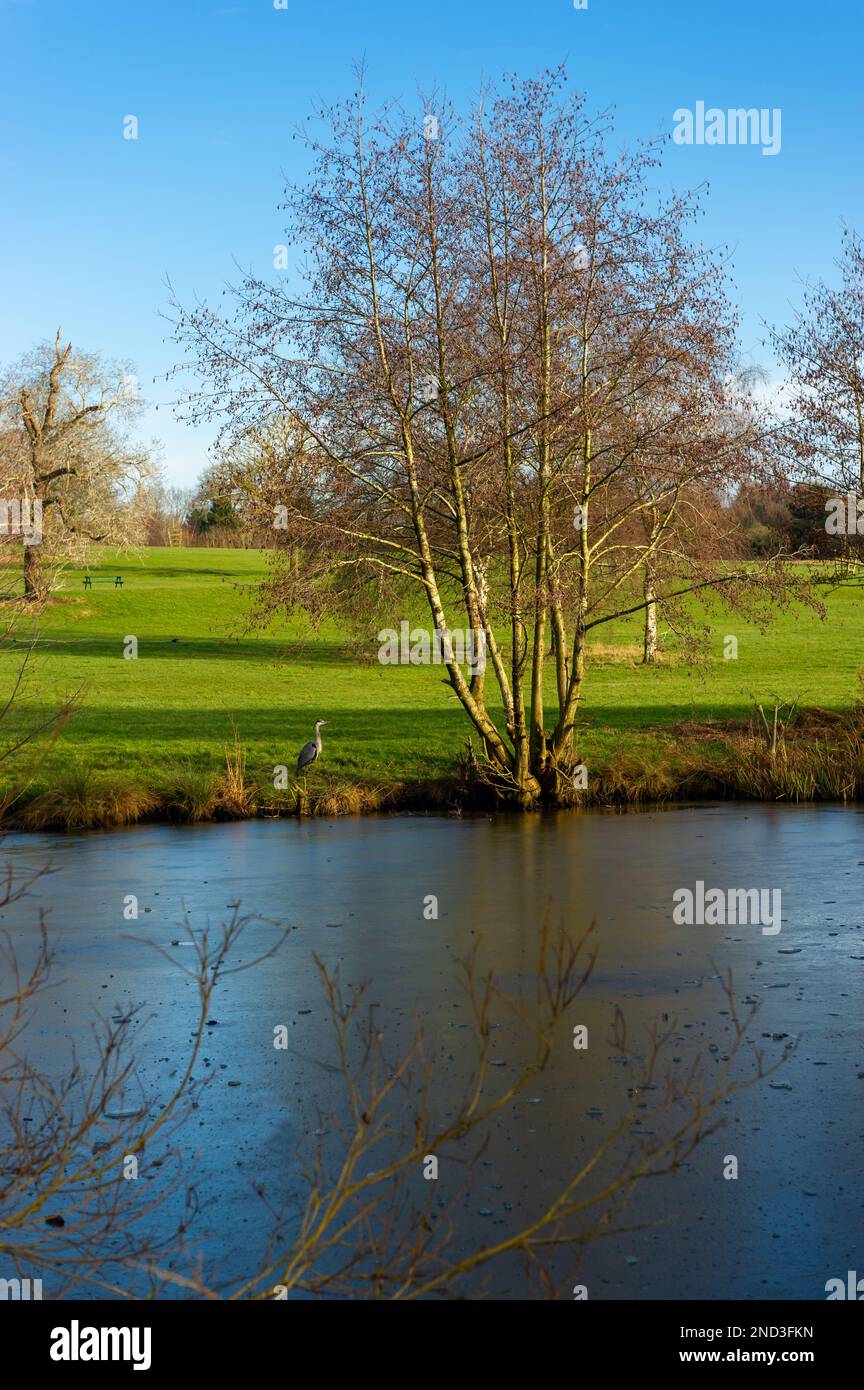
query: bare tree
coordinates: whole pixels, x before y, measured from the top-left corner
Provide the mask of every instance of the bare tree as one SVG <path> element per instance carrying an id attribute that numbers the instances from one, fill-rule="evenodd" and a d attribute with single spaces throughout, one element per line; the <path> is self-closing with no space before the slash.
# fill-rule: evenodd
<path id="1" fill-rule="evenodd" d="M 147 539 L 150 544 L 170 547 L 184 544 L 186 533 L 186 523 L 196 490 L 187 487 L 166 485 L 161 477 L 154 479 L 145 487 L 142 502 L 147 528 Z"/>
<path id="2" fill-rule="evenodd" d="M 847 227 L 843 234 L 843 249 L 837 264 L 840 274 L 840 288 L 831 288 L 821 281 L 805 288 L 802 306 L 791 325 L 774 331 L 771 337 L 789 380 L 787 437 L 798 463 L 810 478 L 864 494 L 864 248 L 859 235 Z"/>
<path id="3" fill-rule="evenodd" d="M 438 632 L 467 627 L 488 659 L 467 673 L 444 644 L 448 682 L 481 739 L 491 781 L 524 806 L 560 797 L 574 766 L 574 731 L 594 632 L 622 617 L 678 604 L 682 623 L 685 597 L 718 593 L 765 615 L 793 590 L 780 564 L 738 566 L 715 534 L 711 547 L 685 545 L 682 515 L 687 499 L 722 495 L 763 468 L 766 429 L 735 372 L 735 324 L 718 258 L 687 239 L 699 202 L 692 195 L 659 200 L 650 190 L 655 150 L 613 157 L 605 150 L 605 122 L 586 118 L 580 100 L 561 100 L 559 73 L 483 102 L 463 126 L 445 105 L 429 106 L 422 124 L 395 110 L 370 117 L 362 97 L 322 113 L 328 134 L 309 140 L 317 162 L 311 184 L 288 194 L 293 240 L 310 253 L 309 293 L 299 300 L 250 276 L 239 286 L 234 317 L 174 303 L 176 333 L 206 383 L 186 398 L 191 417 L 221 415 L 229 440 L 278 415 L 290 422 L 296 443 L 278 495 L 287 523 L 275 540 L 292 562 L 279 564 L 265 592 L 273 605 L 356 609 L 359 594 L 419 587 Z M 546 662 L 554 663 L 555 714 L 547 718 Z M 486 694 L 490 667 L 503 717 L 494 713 Z"/>
<path id="4" fill-rule="evenodd" d="M 147 452 L 130 443 L 125 430 L 139 415 L 141 406 L 136 379 L 126 366 L 103 363 L 97 356 L 74 351 L 70 342 L 63 346 L 59 329 L 54 344 L 44 343 L 6 372 L 0 391 L 0 459 L 4 506 L 23 507 L 31 521 L 31 535 L 23 535 L 24 596 L 30 601 L 43 597 L 57 568 L 68 560 L 80 563 L 94 543 L 128 545 L 142 538 L 144 517 L 141 486 L 152 470 Z M 38 518 L 38 538 L 32 535 L 32 517 Z M 4 532 L 17 530 L 4 519 Z"/>
<path id="5" fill-rule="evenodd" d="M 802 305 L 792 324 L 772 331 L 773 345 L 786 373 L 780 436 L 784 442 L 794 476 L 813 486 L 815 500 L 826 509 L 820 525 L 832 536 L 839 536 L 843 566 L 860 559 L 864 489 L 864 247 L 857 232 L 844 228 L 842 252 L 836 263 L 840 274 L 839 288 L 830 287 L 822 281 L 805 287 Z M 841 497 L 818 491 L 826 487 L 849 495 Z M 837 540 L 828 543 L 836 550 Z"/>

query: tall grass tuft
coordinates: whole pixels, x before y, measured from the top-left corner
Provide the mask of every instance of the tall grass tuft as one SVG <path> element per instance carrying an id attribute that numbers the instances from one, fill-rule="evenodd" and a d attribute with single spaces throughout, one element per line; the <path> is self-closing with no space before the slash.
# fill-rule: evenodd
<path id="1" fill-rule="evenodd" d="M 163 794 L 163 805 L 172 819 L 193 823 L 213 819 L 218 801 L 215 776 L 210 770 L 196 767 L 189 762 L 178 764 L 170 773 L 170 779 Z"/>
<path id="2" fill-rule="evenodd" d="M 328 778 L 323 787 L 315 792 L 309 791 L 306 813 L 318 817 L 371 814 L 383 809 L 388 799 L 388 793 L 386 788 L 337 781 Z"/>
<path id="3" fill-rule="evenodd" d="M 258 788 L 246 779 L 246 753 L 241 743 L 239 734 L 235 726 L 233 747 L 225 747 L 226 770 L 219 781 L 217 789 L 219 813 L 225 817 L 240 819 L 254 815 L 257 806 Z"/>
<path id="4" fill-rule="evenodd" d="M 16 818 L 16 823 L 29 830 L 82 830 L 132 824 L 154 810 L 160 801 L 155 793 L 138 783 L 105 776 L 86 766 L 76 763 L 58 773 L 54 785 L 36 796 L 24 807 Z"/>

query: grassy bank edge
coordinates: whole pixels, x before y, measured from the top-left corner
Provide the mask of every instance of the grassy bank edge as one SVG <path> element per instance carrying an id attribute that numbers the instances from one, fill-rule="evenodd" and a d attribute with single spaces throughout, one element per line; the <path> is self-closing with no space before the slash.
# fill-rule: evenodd
<path id="1" fill-rule="evenodd" d="M 514 809 L 504 786 L 492 784 L 469 750 L 459 759 L 451 775 L 430 780 L 376 782 L 339 779 L 317 767 L 305 782 L 292 780 L 281 791 L 248 777 L 244 752 L 239 742 L 227 753 L 225 770 L 218 775 L 189 763 L 176 765 L 157 785 L 105 773 L 76 761 L 47 786 L 32 783 L 26 790 L 8 788 L 0 805 L 0 819 L 7 830 L 38 832 L 116 827 L 142 822 L 191 823 L 299 816 L 326 817 L 408 813 L 451 814 Z M 843 803 L 864 801 L 864 712 L 858 707 L 845 715 L 819 709 L 800 712 L 793 727 L 777 730 L 706 725 L 670 737 L 668 730 L 651 741 L 651 758 L 623 755 L 601 768 L 590 768 L 585 788 L 564 786 L 539 809 L 585 809 L 708 799 Z"/>

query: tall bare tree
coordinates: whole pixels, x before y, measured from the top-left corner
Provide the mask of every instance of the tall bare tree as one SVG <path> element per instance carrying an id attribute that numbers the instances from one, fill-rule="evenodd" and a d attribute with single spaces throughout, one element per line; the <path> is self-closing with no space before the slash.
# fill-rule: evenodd
<path id="1" fill-rule="evenodd" d="M 33 600 L 43 596 L 54 572 L 65 561 L 81 561 L 93 543 L 127 545 L 142 537 L 145 511 L 141 486 L 153 469 L 147 452 L 129 441 L 126 431 L 142 410 L 136 380 L 127 367 L 103 362 L 98 356 L 75 351 L 70 342 L 63 345 L 59 329 L 53 344 L 44 343 L 7 371 L 0 387 L 0 481 L 5 508 L 12 504 L 29 517 L 31 534 L 23 536 L 24 597 Z M 6 517 L 3 522 L 5 532 L 16 532 Z M 38 536 L 32 535 L 34 518 L 38 519 Z"/>
<path id="2" fill-rule="evenodd" d="M 820 281 L 804 289 L 803 304 L 791 325 L 773 331 L 773 343 L 788 376 L 788 438 L 798 462 L 809 477 L 864 494 L 864 247 L 857 232 L 845 228 L 841 255 L 836 263 L 840 273 L 839 288 L 833 288 Z"/>
<path id="3" fill-rule="evenodd" d="M 222 416 L 229 440 L 278 414 L 291 423 L 295 442 L 279 501 L 288 520 L 275 541 L 304 563 L 277 566 L 266 592 L 277 606 L 356 600 L 358 586 L 419 585 L 437 631 L 468 626 L 488 654 L 488 668 L 464 671 L 453 655 L 446 660 L 449 683 L 481 739 L 491 777 L 524 806 L 559 796 L 574 767 L 574 732 L 593 631 L 622 617 L 711 592 L 766 609 L 787 583 L 781 566 L 736 566 L 721 545 L 684 547 L 679 523 L 686 503 L 698 524 L 697 498 L 720 497 L 764 467 L 765 428 L 735 374 L 735 319 L 727 300 L 722 263 L 687 236 L 699 209 L 695 196 L 653 196 L 654 148 L 614 157 L 607 152 L 605 123 L 561 95 L 561 73 L 486 98 L 463 124 L 445 104 L 430 105 L 421 123 L 396 110 L 370 116 L 362 97 L 323 112 L 327 137 L 309 138 L 316 165 L 309 185 L 287 192 L 293 241 L 305 249 L 311 268 L 302 298 L 250 276 L 238 287 L 233 315 L 174 304 L 177 337 L 205 380 L 186 400 L 192 418 Z M 546 662 L 551 651 L 556 711 L 549 719 Z M 662 551 L 653 590 L 643 593 L 640 578 Z"/>

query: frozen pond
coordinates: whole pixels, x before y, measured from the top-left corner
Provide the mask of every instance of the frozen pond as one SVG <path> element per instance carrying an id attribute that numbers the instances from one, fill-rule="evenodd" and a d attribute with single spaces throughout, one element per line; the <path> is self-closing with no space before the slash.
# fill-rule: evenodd
<path id="1" fill-rule="evenodd" d="M 396 1051 L 410 1038 L 415 1010 L 428 1032 L 437 1085 L 457 1090 L 471 1070 L 470 1028 L 457 965 L 479 937 L 482 958 L 511 989 L 529 983 L 544 912 L 575 929 L 596 921 L 597 966 L 577 1009 L 592 1042 L 582 1054 L 562 1035 L 548 1070 L 495 1132 L 461 1207 L 460 1240 L 487 1240 L 554 1193 L 620 1112 L 629 1077 L 608 1037 L 615 1007 L 624 1011 L 630 1038 L 666 1013 L 675 1025 L 669 1060 L 684 1068 L 700 1053 L 709 1079 L 730 1041 L 730 1022 L 716 972 L 731 969 L 737 998 L 763 1001 L 752 1033 L 772 1061 L 783 1049 L 782 1034 L 801 1043 L 777 1076 L 735 1096 L 722 1109 L 723 1126 L 699 1147 L 680 1172 L 640 1187 L 627 1214 L 634 1232 L 591 1244 L 578 1274 L 592 1298 L 825 1298 L 825 1281 L 864 1267 L 864 1201 L 859 1180 L 864 1124 L 864 814 L 860 809 L 733 804 L 641 812 L 456 819 L 391 818 L 254 822 L 198 827 L 145 826 L 106 834 L 7 837 L 2 854 L 22 874 L 48 861 L 54 871 L 2 914 L 24 957 L 36 941 L 36 908 L 44 908 L 58 948 L 54 989 L 41 1001 L 35 1021 L 42 1064 L 51 1067 L 73 1041 L 85 1051 L 93 1012 L 144 1004 L 136 1039 L 137 1080 L 144 1096 L 160 1095 L 188 1047 L 195 1002 L 191 984 L 131 932 L 167 948 L 185 937 L 184 908 L 193 927 L 226 920 L 237 902 L 243 912 L 298 926 L 274 958 L 220 985 L 201 1065 L 216 1074 L 183 1138 L 203 1194 L 214 1201 L 199 1219 L 224 1256 L 226 1275 L 241 1270 L 261 1218 L 253 1181 L 287 1214 L 298 1191 L 298 1145 L 341 1103 L 332 1042 L 313 951 L 350 983 L 368 979 L 377 1021 Z M 774 935 L 757 924 L 676 924 L 673 894 L 702 882 L 707 888 L 780 890 L 782 929 Z M 501 1031 L 499 1081 L 518 1068 L 522 1044 Z M 517 1267 L 495 1274 L 491 1290 L 506 1298 L 523 1293 Z M 241 958 L 267 945 L 275 929 L 256 923 L 237 949 Z M 291 1047 L 274 1052 L 273 1029 L 288 1026 Z M 738 1180 L 722 1176 L 727 1155 L 738 1160 Z M 139 901 L 138 921 L 123 919 L 132 894 Z"/>

